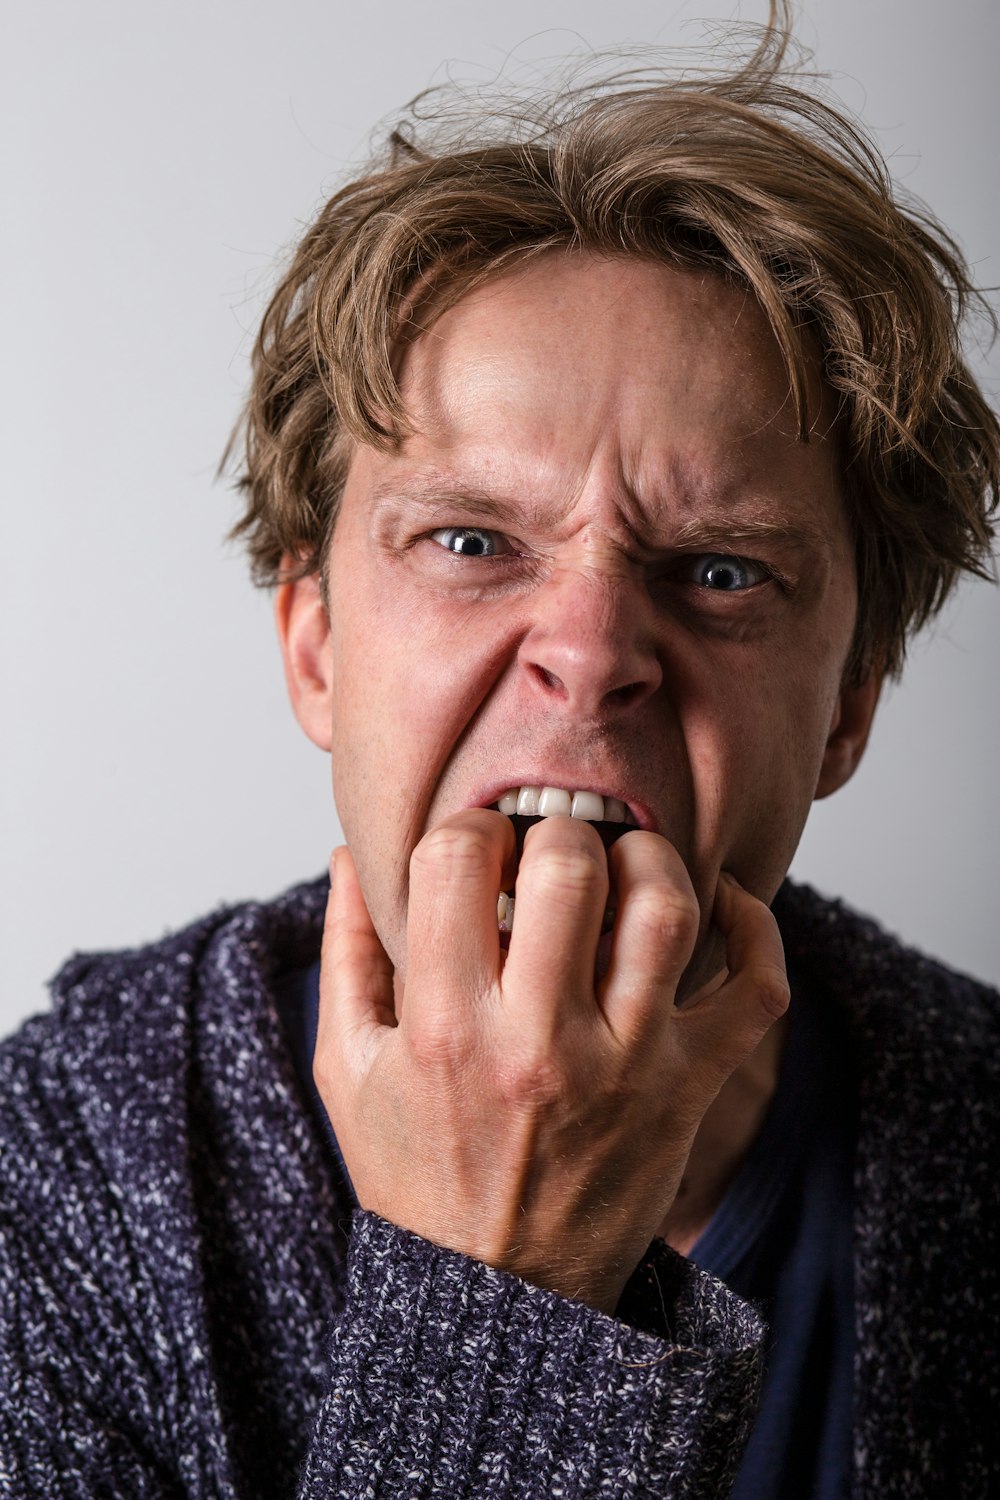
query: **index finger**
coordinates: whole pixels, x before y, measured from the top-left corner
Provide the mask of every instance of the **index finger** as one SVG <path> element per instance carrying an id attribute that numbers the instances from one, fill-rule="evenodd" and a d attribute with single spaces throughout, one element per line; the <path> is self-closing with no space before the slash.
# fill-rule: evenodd
<path id="1" fill-rule="evenodd" d="M 503 875 L 513 859 L 516 838 L 510 819 L 490 809 L 472 808 L 448 817 L 422 837 L 411 857 L 406 939 L 405 1008 L 408 1022 L 416 1020 L 425 1003 L 432 1004 L 440 1021 L 453 1006 L 463 1016 L 470 998 L 483 995 L 496 985 L 501 965 L 497 910 Z"/>

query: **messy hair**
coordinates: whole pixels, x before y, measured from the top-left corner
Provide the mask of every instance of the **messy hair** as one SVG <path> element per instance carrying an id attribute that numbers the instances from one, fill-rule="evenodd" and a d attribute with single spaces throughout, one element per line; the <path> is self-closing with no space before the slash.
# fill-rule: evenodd
<path id="1" fill-rule="evenodd" d="M 232 532 L 247 544 L 255 582 L 265 584 L 322 570 L 354 445 L 394 446 L 412 430 L 396 378 L 399 351 L 445 309 L 500 272 L 554 249 L 643 257 L 675 267 L 701 268 L 753 294 L 770 323 L 786 366 L 800 440 L 809 442 L 808 360 L 818 347 L 823 379 L 838 397 L 845 493 L 854 535 L 859 604 L 846 677 L 860 682 L 873 668 L 899 674 L 909 636 L 939 611 L 962 571 L 989 577 L 994 514 L 1000 493 L 1000 427 L 963 358 L 958 330 L 972 311 L 997 326 L 954 241 L 921 206 L 900 203 L 883 160 L 863 131 L 788 63 L 787 6 L 772 5 L 771 21 L 754 50 L 727 73 L 639 69 L 457 115 L 453 90 L 420 96 L 359 176 L 329 199 L 303 238 L 267 309 L 253 355 L 251 388 L 241 423 L 243 512 Z"/>

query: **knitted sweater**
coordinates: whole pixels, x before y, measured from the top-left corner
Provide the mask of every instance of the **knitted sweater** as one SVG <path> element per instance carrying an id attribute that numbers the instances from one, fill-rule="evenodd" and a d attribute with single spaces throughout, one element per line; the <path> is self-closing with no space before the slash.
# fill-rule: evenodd
<path id="1" fill-rule="evenodd" d="M 294 889 L 275 904 L 223 911 L 143 951 L 73 959 L 56 982 L 54 1013 L 31 1022 L 0 1051 L 0 1495 L 55 1500 L 252 1500 L 446 1496 L 450 1498 L 723 1496 L 752 1423 L 764 1329 L 753 1309 L 657 1241 L 632 1279 L 614 1319 L 430 1244 L 350 1205 L 350 1196 L 301 1098 L 268 989 L 283 971 L 307 965 L 318 952 L 325 884 Z M 991 1207 L 995 1153 L 998 995 L 901 949 L 867 922 L 787 885 L 775 908 L 797 970 L 847 1010 L 856 1041 L 861 1113 L 857 1169 L 856 1482 L 859 1497 L 983 1496 L 1000 1471 L 991 1432 L 1000 1383 L 993 1355 L 999 1246 Z"/>

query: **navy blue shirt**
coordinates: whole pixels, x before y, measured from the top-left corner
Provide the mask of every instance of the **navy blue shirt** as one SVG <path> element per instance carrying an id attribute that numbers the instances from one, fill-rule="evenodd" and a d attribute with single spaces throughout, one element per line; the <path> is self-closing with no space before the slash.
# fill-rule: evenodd
<path id="1" fill-rule="evenodd" d="M 852 1170 L 857 1104 L 844 1027 L 818 997 L 802 990 L 793 977 L 788 1038 L 775 1095 L 761 1130 L 711 1222 L 690 1253 L 690 1258 L 762 1310 L 770 1329 L 763 1393 L 757 1418 L 732 1494 L 735 1500 L 845 1500 L 850 1493 L 854 1300 L 852 1257 Z M 303 1089 L 317 1115 L 346 1183 L 350 1180 L 311 1074 L 317 1027 L 319 963 L 285 977 L 277 989 L 278 1010 Z"/>
<path id="2" fill-rule="evenodd" d="M 736 1500 L 847 1500 L 851 1483 L 854 1328 L 853 1252 L 853 1168 L 857 1102 L 847 1038 L 841 1020 L 816 996 L 796 984 L 793 974 L 788 1036 L 776 1093 L 759 1134 L 711 1223 L 690 1252 L 690 1258 L 760 1308 L 770 1328 L 764 1384 L 758 1416 L 732 1493 Z"/>

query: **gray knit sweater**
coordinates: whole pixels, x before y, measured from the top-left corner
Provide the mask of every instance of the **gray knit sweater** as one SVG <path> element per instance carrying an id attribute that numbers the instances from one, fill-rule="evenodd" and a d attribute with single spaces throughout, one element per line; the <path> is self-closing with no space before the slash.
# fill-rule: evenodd
<path id="1" fill-rule="evenodd" d="M 54 1014 L 30 1023 L 0 1051 L 0 1495 L 54 1500 L 114 1497 L 202 1500 L 459 1497 L 719 1497 L 728 1487 L 754 1414 L 763 1328 L 753 1310 L 658 1242 L 631 1280 L 615 1320 L 429 1244 L 369 1214 L 357 1213 L 302 1100 L 269 993 L 275 979 L 316 958 L 326 888 L 315 883 L 270 904 L 222 912 L 143 951 L 73 959 L 56 983 Z M 994 1201 L 998 995 L 900 949 L 873 927 L 805 891 L 786 887 L 775 909 L 798 969 L 848 1013 L 856 1043 L 862 1114 L 857 1169 L 856 1477 L 859 1496 L 981 1497 L 1000 1479 L 995 1443 L 997 1237 Z"/>

